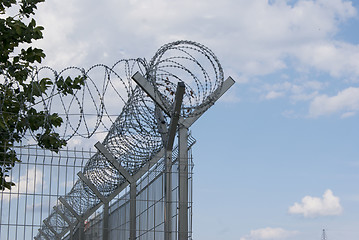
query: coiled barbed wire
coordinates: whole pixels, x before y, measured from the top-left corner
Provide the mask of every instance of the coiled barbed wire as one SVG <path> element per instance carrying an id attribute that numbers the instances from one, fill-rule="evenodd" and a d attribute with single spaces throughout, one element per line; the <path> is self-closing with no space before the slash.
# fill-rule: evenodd
<path id="1" fill-rule="evenodd" d="M 61 135 L 67 139 L 77 136 L 89 138 L 101 128 L 109 131 L 102 143 L 128 172 L 133 175 L 163 147 L 164 143 L 158 125 L 159 120 L 156 116 L 157 106 L 153 101 L 131 78 L 134 73 L 138 71 L 149 81 L 167 108 L 166 112 L 171 113 L 178 81 L 184 82 L 186 87 L 181 112 L 181 116 L 185 118 L 193 117 L 204 112 L 217 100 L 220 89 L 223 83 L 223 70 L 218 60 L 211 50 L 201 44 L 189 41 L 177 41 L 163 46 L 159 49 L 151 60 L 149 64 L 143 59 L 120 60 L 111 67 L 99 64 L 92 67 L 88 70 L 73 67 L 67 68 L 58 73 L 49 67 L 40 68 L 36 73 L 34 79 L 41 79 L 50 75 L 56 81 L 61 76 L 76 76 L 80 74 L 86 78 L 85 85 L 73 95 L 62 95 L 57 89 L 56 84 L 49 91 L 47 98 L 43 97 L 38 104 L 48 112 L 60 112 L 65 119 L 63 127 L 56 131 L 62 130 Z M 95 153 L 84 166 L 83 173 L 103 196 L 107 197 L 126 180 L 111 163 L 100 153 Z M 98 204 L 100 200 L 90 187 L 78 179 L 70 192 L 62 197 L 73 209 L 80 216 Z M 68 221 L 75 223 L 76 217 L 59 201 L 56 207 L 67 218 L 66 222 L 54 209 L 45 221 L 60 235 L 70 227 Z M 122 110 L 115 119 L 110 112 L 114 108 L 118 110 L 122 106 Z M 45 224 L 40 228 L 52 238 L 52 233 Z M 35 239 L 42 239 L 40 232 Z M 169 122 L 161 120 L 168 126 Z M 102 84 L 97 80 L 102 78 Z"/>
<path id="2" fill-rule="evenodd" d="M 86 71 L 76 67 L 69 67 L 63 70 L 58 73 L 54 70 L 48 67 L 40 68 L 35 75 L 37 81 L 45 77 L 57 80 L 64 76 L 76 77 L 77 76 L 82 76 L 86 79 L 83 87 L 72 95 L 64 95 L 58 89 L 58 87 L 55 83 L 52 88 L 48 90 L 47 97 L 42 96 L 37 108 L 43 109 L 50 113 L 57 112 L 64 118 L 64 122 L 61 128 L 56 130 L 64 138 L 68 140 L 75 136 L 80 136 L 86 138 L 92 137 L 101 126 L 103 130 L 108 131 L 124 105 L 132 94 L 134 86 L 135 86 L 131 77 L 135 69 L 145 75 L 145 60 L 141 59 L 122 59 L 116 63 L 111 67 L 101 64 L 94 65 Z M 116 109 L 117 113 L 110 113 Z"/>
<path id="3" fill-rule="evenodd" d="M 101 64 L 97 64 L 86 70 L 76 67 L 68 67 L 59 72 L 49 67 L 41 67 L 32 74 L 32 81 L 39 81 L 45 77 L 55 82 L 62 77 L 71 76 L 71 77 L 82 76 L 86 79 L 84 86 L 73 95 L 65 95 L 60 92 L 56 83 L 49 89 L 45 95 L 40 96 L 35 107 L 49 113 L 57 112 L 65 120 L 61 128 L 53 129 L 67 140 L 75 136 L 89 138 L 98 131 L 109 131 L 116 117 L 133 92 L 136 85 L 131 78 L 136 69 L 150 81 L 165 102 L 173 103 L 177 82 L 182 81 L 186 86 L 181 115 L 185 117 L 190 117 L 203 112 L 214 102 L 216 97 L 214 90 L 220 88 L 223 82 L 223 70 L 218 60 L 211 50 L 201 44 L 189 41 L 178 41 L 162 46 L 156 53 L 148 65 L 144 59 L 122 59 L 111 67 Z M 166 104 L 167 112 L 171 111 L 171 104 Z M 119 110 L 115 113 L 110 113 L 115 109 Z M 36 133 L 29 132 L 35 138 Z M 6 120 L 0 119 L 6 125 Z M 19 114 L 27 114 L 20 111 Z"/>
<path id="4" fill-rule="evenodd" d="M 185 117 L 189 117 L 202 113 L 210 107 L 218 96 L 214 91 L 222 87 L 224 76 L 223 70 L 215 54 L 208 48 L 198 43 L 190 41 L 176 41 L 162 46 L 156 53 L 149 63 L 149 68 L 148 77 L 165 101 L 173 102 L 178 80 L 186 84 L 186 90 L 184 95 L 181 115 Z"/>

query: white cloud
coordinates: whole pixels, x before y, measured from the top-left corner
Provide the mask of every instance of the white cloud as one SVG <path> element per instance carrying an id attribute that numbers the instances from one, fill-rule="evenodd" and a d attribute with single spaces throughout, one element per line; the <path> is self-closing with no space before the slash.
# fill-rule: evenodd
<path id="1" fill-rule="evenodd" d="M 316 117 L 324 115 L 328 115 L 340 112 L 344 112 L 342 117 L 347 117 L 352 115 L 359 110 L 359 88 L 351 87 L 345 89 L 334 96 L 330 97 L 326 95 L 322 95 L 316 96 L 310 104 L 309 111 L 309 117 Z"/>
<path id="2" fill-rule="evenodd" d="M 253 230 L 251 230 L 250 234 L 240 238 L 240 240 L 263 240 L 268 239 L 272 240 L 277 239 L 286 239 L 297 234 L 299 232 L 295 231 L 290 231 L 280 228 L 274 228 L 269 227 L 265 228 Z"/>
<path id="3" fill-rule="evenodd" d="M 10 190 L 5 190 L 3 194 L 3 199 L 4 201 L 8 201 L 11 199 L 16 199 L 22 195 L 25 194 L 34 194 L 36 190 L 40 190 L 39 189 L 43 183 L 43 175 L 42 171 L 38 169 L 34 168 L 30 169 L 22 175 L 20 176 L 20 180 L 17 182 L 16 180 L 16 185 L 11 188 L 11 192 Z"/>
<path id="4" fill-rule="evenodd" d="M 323 40 L 324 41 L 313 42 L 302 46 L 295 54 L 300 60 L 302 64 L 306 64 L 317 69 L 328 73 L 337 78 L 347 75 L 352 76 L 359 76 L 359 63 L 357 60 L 359 56 L 359 45 L 354 45 L 342 42 L 335 41 L 331 41 Z"/>
<path id="5" fill-rule="evenodd" d="M 289 213 L 294 214 L 300 214 L 306 217 L 329 216 L 340 215 L 343 210 L 340 201 L 339 197 L 333 195 L 332 191 L 327 189 L 321 198 L 316 197 L 306 196 L 302 199 L 301 203 L 296 202 L 293 206 L 289 207 Z"/>
<path id="6" fill-rule="evenodd" d="M 38 12 L 39 23 L 45 26 L 45 39 L 41 43 L 48 54 L 48 63 L 55 66 L 80 65 L 84 66 L 110 60 L 107 64 L 111 64 L 117 59 L 125 57 L 150 57 L 159 46 L 170 41 L 181 39 L 187 39 L 197 41 L 209 46 L 220 58 L 225 65 L 247 76 L 268 74 L 288 67 L 287 59 L 293 57 L 298 59 L 302 65 L 313 67 L 336 74 L 352 73 L 359 74 L 356 62 L 350 60 L 356 59 L 359 52 L 359 46 L 332 41 L 340 23 L 356 15 L 356 10 L 349 1 L 339 0 L 300 0 L 293 4 L 289 1 L 235 0 L 199 0 L 194 2 L 190 0 L 176 1 L 157 0 L 139 1 L 133 0 L 107 1 L 100 4 L 93 0 L 72 1 L 68 0 L 55 0 L 41 5 Z M 338 57 L 346 61 L 336 61 Z"/>
<path id="7" fill-rule="evenodd" d="M 336 78 L 359 78 L 359 45 L 337 40 L 336 36 L 342 23 L 357 16 L 357 11 L 348 0 L 302 0 L 294 1 L 276 0 L 272 1 L 254 0 L 250 1 L 244 0 L 203 0 L 193 1 L 189 0 L 177 1 L 155 0 L 142 1 L 134 0 L 110 0 L 100 4 L 94 0 L 55 0 L 40 4 L 36 17 L 39 23 L 45 27 L 44 39 L 39 42 L 47 55 L 45 63 L 59 70 L 66 66 L 76 66 L 87 68 L 97 63 L 111 65 L 119 59 L 145 57 L 149 60 L 161 45 L 179 39 L 186 39 L 200 42 L 212 49 L 227 71 L 226 76 L 232 75 L 237 83 L 252 84 L 258 76 L 287 71 L 312 72 L 326 73 Z M 315 117 L 343 110 L 342 118 L 349 117 L 358 110 L 354 103 L 341 103 L 337 108 L 330 103 L 337 101 L 327 96 L 322 88 L 323 84 L 316 81 L 297 82 L 291 79 L 286 79 L 280 86 L 260 91 L 262 99 L 288 98 L 293 102 L 313 100 L 310 105 L 309 116 Z M 228 101 L 239 101 L 237 96 L 226 97 Z M 304 85 L 311 82 L 315 85 Z M 324 92 L 319 95 L 319 89 Z"/>
<path id="8" fill-rule="evenodd" d="M 353 116 L 357 113 L 355 112 L 345 112 L 347 113 L 343 113 L 341 116 L 341 118 L 348 118 Z"/>
<path id="9" fill-rule="evenodd" d="M 281 97 L 285 95 L 284 92 L 270 91 L 265 97 L 265 99 L 275 99 Z"/>
<path id="10" fill-rule="evenodd" d="M 264 91 L 264 99 L 271 100 L 269 99 L 274 99 L 282 97 L 287 96 L 294 102 L 301 101 L 307 101 L 312 99 L 318 94 L 318 90 L 323 88 L 324 84 L 320 82 L 316 81 L 300 81 L 293 83 L 294 82 L 285 81 L 285 82 L 273 84 L 264 84 L 262 91 Z"/>

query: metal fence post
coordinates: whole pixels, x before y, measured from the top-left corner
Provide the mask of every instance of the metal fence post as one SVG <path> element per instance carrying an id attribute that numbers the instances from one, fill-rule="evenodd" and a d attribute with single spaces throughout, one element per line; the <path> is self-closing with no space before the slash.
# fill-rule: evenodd
<path id="1" fill-rule="evenodd" d="M 103 240 L 108 240 L 109 238 L 109 229 L 110 231 L 109 226 L 109 202 L 105 202 L 107 203 L 104 203 L 103 210 Z"/>
<path id="2" fill-rule="evenodd" d="M 135 240 L 136 238 L 136 182 L 134 182 L 130 184 L 130 240 Z"/>
<path id="3" fill-rule="evenodd" d="M 184 127 L 180 127 L 178 137 L 178 146 L 179 151 L 178 162 L 178 168 L 179 174 L 178 172 L 179 183 L 178 190 L 179 198 L 178 196 L 179 201 L 178 222 L 179 229 L 178 230 L 178 240 L 188 240 L 188 145 L 187 147 L 188 139 L 188 129 Z"/>

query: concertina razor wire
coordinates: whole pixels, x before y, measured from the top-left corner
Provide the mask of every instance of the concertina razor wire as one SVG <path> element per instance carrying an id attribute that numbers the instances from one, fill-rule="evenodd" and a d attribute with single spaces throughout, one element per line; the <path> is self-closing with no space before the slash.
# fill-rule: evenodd
<path id="1" fill-rule="evenodd" d="M 75 67 L 70 67 L 58 72 L 48 67 L 39 68 L 32 76 L 32 80 L 39 80 L 45 77 L 55 82 L 62 76 L 82 76 L 86 79 L 84 86 L 73 95 L 65 95 L 59 92 L 55 83 L 48 91 L 47 95 L 38 100 L 37 108 L 49 113 L 56 112 L 63 116 L 64 121 L 62 127 L 54 130 L 67 140 L 77 136 L 89 138 L 102 128 L 107 134 L 102 143 L 128 173 L 132 176 L 141 169 L 149 159 L 161 150 L 164 144 L 158 125 L 160 121 L 168 127 L 167 116 L 161 119 L 156 117 L 157 105 L 133 80 L 132 76 L 138 71 L 153 87 L 166 108 L 164 112 L 171 113 L 173 106 L 177 84 L 182 81 L 185 85 L 185 89 L 180 116 L 184 118 L 190 118 L 202 113 L 208 109 L 219 98 L 218 93 L 224 81 L 223 70 L 218 60 L 212 51 L 206 47 L 198 43 L 190 41 L 177 41 L 165 45 L 160 48 L 149 62 L 144 59 L 123 59 L 117 62 L 111 67 L 99 63 L 86 70 Z M 116 168 L 100 153 L 95 153 L 86 163 L 82 172 L 104 197 L 109 196 L 126 180 Z M 88 186 L 78 179 L 71 190 L 62 198 L 71 205 L 77 216 L 82 216 L 101 201 Z M 75 214 L 71 212 L 59 201 L 56 207 L 45 221 L 41 228 L 50 238 L 54 233 L 48 229 L 47 223 L 60 235 L 70 227 L 68 221 L 73 222 L 77 221 Z M 118 114 L 109 114 L 113 109 L 121 106 L 123 110 Z M 29 134 L 34 137 L 35 133 Z M 63 212 L 60 216 L 58 211 Z"/>

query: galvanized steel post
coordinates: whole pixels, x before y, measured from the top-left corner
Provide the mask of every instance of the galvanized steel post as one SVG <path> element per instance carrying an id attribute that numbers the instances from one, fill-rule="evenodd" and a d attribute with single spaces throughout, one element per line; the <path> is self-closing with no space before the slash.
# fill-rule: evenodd
<path id="1" fill-rule="evenodd" d="M 187 147 L 188 139 L 188 129 L 184 127 L 180 127 L 178 133 L 178 147 L 179 151 L 178 160 L 178 178 L 179 183 L 178 192 L 179 196 L 178 197 L 179 202 L 178 219 L 178 240 L 188 240 L 188 145 Z"/>

